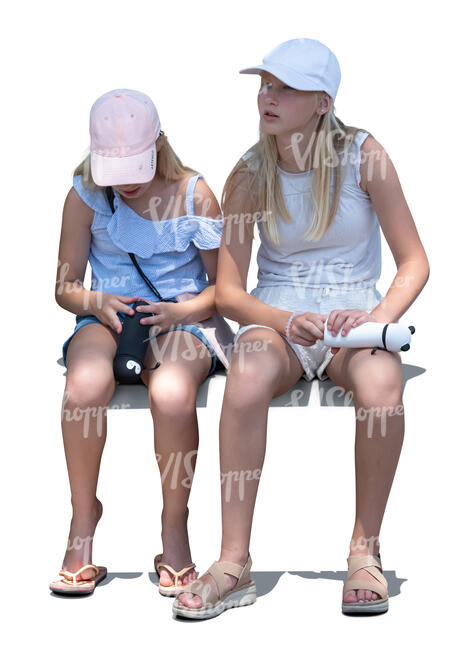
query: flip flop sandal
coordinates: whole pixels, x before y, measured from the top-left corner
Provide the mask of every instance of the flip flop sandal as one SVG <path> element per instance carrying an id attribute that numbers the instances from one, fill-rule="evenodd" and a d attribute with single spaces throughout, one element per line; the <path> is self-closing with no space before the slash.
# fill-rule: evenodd
<path id="1" fill-rule="evenodd" d="M 184 591 L 199 595 L 203 605 L 199 608 L 193 608 L 183 605 L 177 597 L 173 604 L 173 612 L 176 616 L 194 619 L 207 619 L 217 616 L 227 609 L 253 604 L 256 600 L 256 588 L 254 580 L 250 580 L 250 570 L 252 563 L 251 557 L 250 554 L 244 567 L 229 561 L 214 562 L 204 575 L 210 574 L 214 579 L 218 589 L 218 593 L 208 585 L 197 579 L 187 585 Z M 226 585 L 225 572 L 237 578 L 237 582 L 232 589 L 227 589 Z"/>
<path id="2" fill-rule="evenodd" d="M 178 585 L 178 578 L 185 574 L 196 566 L 194 563 L 189 564 L 178 572 L 169 565 L 161 562 L 161 560 L 163 553 L 158 555 L 154 559 L 154 564 L 156 572 L 159 578 L 159 593 L 164 596 L 176 596 L 183 592 L 185 587 L 189 588 L 189 585 Z M 174 575 L 174 585 L 166 586 L 160 584 L 160 574 L 159 570 L 162 566 Z M 198 577 L 198 572 L 196 572 L 196 573 Z"/>
<path id="3" fill-rule="evenodd" d="M 371 590 L 379 595 L 380 599 L 363 602 L 359 602 L 347 603 L 342 600 L 342 612 L 345 613 L 373 614 L 378 613 L 385 613 L 388 609 L 388 584 L 383 574 L 381 563 L 380 555 L 368 555 L 364 556 L 356 555 L 347 557 L 348 569 L 346 580 L 343 589 L 343 597 L 346 591 L 360 589 Z M 380 586 L 363 579 L 356 579 L 352 580 L 351 576 L 360 569 L 364 569 L 381 583 Z"/>
<path id="4" fill-rule="evenodd" d="M 50 583 L 50 588 L 54 593 L 71 594 L 89 594 L 94 592 L 95 586 L 107 576 L 107 571 L 106 567 L 87 564 L 74 573 L 64 570 L 58 571 L 61 578 Z M 87 569 L 93 569 L 95 573 L 94 577 L 86 579 L 78 579 L 78 575 Z"/>

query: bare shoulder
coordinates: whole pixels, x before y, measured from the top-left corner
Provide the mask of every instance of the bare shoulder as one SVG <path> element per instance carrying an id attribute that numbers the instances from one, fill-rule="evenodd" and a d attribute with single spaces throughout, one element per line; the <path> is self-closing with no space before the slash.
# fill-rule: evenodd
<path id="1" fill-rule="evenodd" d="M 94 218 L 94 210 L 87 205 L 81 198 L 73 186 L 72 185 L 65 199 L 63 215 L 65 220 L 69 222 L 73 221 L 82 225 L 86 225 L 90 227 Z"/>
<path id="2" fill-rule="evenodd" d="M 388 164 L 389 158 L 386 150 L 381 143 L 369 134 L 363 142 L 361 146 L 361 158 L 360 171 L 361 179 L 360 186 L 363 191 L 368 192 L 368 182 L 375 176 L 375 172 L 380 169 L 381 170 Z M 376 175 L 382 177 L 379 173 Z"/>
<path id="3" fill-rule="evenodd" d="M 254 169 L 247 164 L 244 164 L 230 174 L 226 181 L 224 191 L 224 209 L 225 215 L 229 213 L 254 213 L 258 211 L 260 206 L 258 186 L 258 175 Z"/>
<path id="4" fill-rule="evenodd" d="M 373 151 L 384 150 L 384 149 L 380 142 L 376 140 L 373 136 L 369 134 L 362 143 L 361 150 L 367 153 L 371 153 Z"/>
<path id="5" fill-rule="evenodd" d="M 219 204 L 213 192 L 203 178 L 199 178 L 196 183 L 194 194 L 194 213 L 197 215 L 214 219 L 220 220 L 222 216 Z"/>

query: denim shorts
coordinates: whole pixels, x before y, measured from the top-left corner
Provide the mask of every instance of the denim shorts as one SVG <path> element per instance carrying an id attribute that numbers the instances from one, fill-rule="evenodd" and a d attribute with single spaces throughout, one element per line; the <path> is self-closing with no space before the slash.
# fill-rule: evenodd
<path id="1" fill-rule="evenodd" d="M 174 328 L 172 328 L 166 332 L 162 332 L 156 335 L 152 338 L 166 334 L 170 331 L 179 330 L 184 330 L 188 331 L 199 338 L 207 347 L 210 352 L 212 359 L 211 367 L 207 376 L 208 378 L 215 371 L 218 358 L 214 349 L 204 335 L 201 329 L 195 325 L 188 325 L 184 324 Z M 63 343 L 62 353 L 64 366 L 66 367 L 66 356 L 68 347 L 71 340 L 75 333 L 82 327 L 90 323 L 100 323 L 100 320 L 96 317 L 92 315 L 86 315 L 82 316 L 76 315 L 76 325 L 72 335 Z M 125 318 L 125 313 L 120 312 L 116 313 L 122 324 Z"/>

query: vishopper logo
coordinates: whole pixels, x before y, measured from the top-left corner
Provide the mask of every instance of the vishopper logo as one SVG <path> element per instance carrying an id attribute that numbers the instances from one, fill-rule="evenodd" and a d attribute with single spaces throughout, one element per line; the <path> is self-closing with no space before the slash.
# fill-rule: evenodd
<path id="1" fill-rule="evenodd" d="M 167 200 L 167 204 L 162 214 L 159 215 L 159 208 L 165 200 L 159 195 L 152 196 L 149 200 L 149 207 L 143 212 L 150 215 L 150 221 L 159 221 L 172 220 L 178 217 L 193 213 L 193 216 L 201 216 L 215 219 L 210 210 L 212 203 L 211 198 L 196 191 L 196 188 L 191 198 L 192 202 L 184 211 L 184 205 L 186 194 L 182 193 L 171 194 Z"/>
<path id="2" fill-rule="evenodd" d="M 191 450 L 184 454 L 180 449 L 178 452 L 171 452 L 167 458 L 156 452 L 156 459 L 160 469 L 161 479 L 162 485 L 166 484 L 168 489 L 176 489 L 180 486 L 190 490 L 194 475 L 194 460 L 199 450 Z M 179 477 L 185 472 L 186 476 L 179 481 Z M 172 474 L 170 475 L 171 470 Z"/>
<path id="3" fill-rule="evenodd" d="M 72 538 L 68 538 L 67 547 L 67 551 L 83 551 L 82 556 L 82 562 L 87 563 L 89 556 L 90 549 L 93 542 L 93 536 L 82 537 L 78 535 Z"/>
<path id="4" fill-rule="evenodd" d="M 356 289 L 368 287 L 359 287 L 359 283 L 351 282 L 352 274 L 354 270 L 354 265 L 339 257 L 335 257 L 327 261 L 321 260 L 310 264 L 300 261 L 292 262 L 290 272 L 292 283 L 298 297 L 303 298 L 309 296 L 309 289 L 317 296 L 321 289 L 322 284 L 335 285 L 335 289 L 344 290 L 344 287 L 351 286 Z M 338 268 L 340 272 L 338 279 L 335 275 Z"/>
<path id="5" fill-rule="evenodd" d="M 374 554 L 378 554 L 380 546 L 379 536 L 372 536 L 368 537 L 360 536 L 356 538 L 352 538 L 350 546 L 350 551 L 360 551 L 365 552 L 372 555 Z"/>
<path id="6" fill-rule="evenodd" d="M 168 358 L 172 361 L 179 359 L 184 359 L 190 362 L 210 355 L 210 352 L 206 346 L 202 344 L 194 334 L 187 330 L 183 330 L 183 337 L 172 336 L 174 330 L 170 331 L 171 336 L 166 331 L 160 339 L 156 336 L 161 330 L 160 325 L 153 325 L 149 331 L 149 339 L 151 348 L 155 361 L 161 363 L 166 351 L 169 351 Z M 221 345 L 221 349 L 227 358 L 233 355 L 240 371 L 245 370 L 246 356 L 252 352 L 257 352 L 266 351 L 272 341 L 265 339 L 250 341 L 239 341 Z M 186 347 L 179 352 L 179 346 L 181 346 L 181 338 L 185 343 Z M 173 327 L 178 327 L 178 323 Z"/>
<path id="7" fill-rule="evenodd" d="M 290 396 L 290 400 L 284 404 L 282 405 L 285 407 L 296 407 L 300 406 L 300 400 L 305 394 L 304 390 L 298 389 L 293 389 L 291 392 Z"/>
<path id="8" fill-rule="evenodd" d="M 381 437 L 385 438 L 387 434 L 387 418 L 395 416 L 404 417 L 404 404 L 399 404 L 395 406 L 374 406 L 366 408 L 361 406 L 356 409 L 356 418 L 357 422 L 367 422 L 367 436 L 369 439 L 373 437 L 375 428 L 379 428 Z"/>
<path id="9" fill-rule="evenodd" d="M 156 452 L 156 458 L 161 474 L 161 479 L 162 485 L 166 484 L 167 489 L 176 489 L 180 487 L 190 489 L 192 485 L 194 474 L 194 468 L 195 458 L 198 453 L 198 448 L 184 453 L 180 450 L 171 452 L 166 456 Z M 230 470 L 226 472 L 221 472 L 221 484 L 223 487 L 223 496 L 225 502 L 229 502 L 232 497 L 233 487 L 237 488 L 238 492 L 238 499 L 242 502 L 245 498 L 245 486 L 247 481 L 259 481 L 261 474 L 261 468 L 248 469 Z"/>
<path id="10" fill-rule="evenodd" d="M 244 501 L 245 497 L 245 487 L 247 481 L 259 481 L 261 476 L 261 468 L 256 468 L 254 469 L 248 469 L 230 470 L 226 472 L 221 472 L 221 484 L 223 488 L 222 494 L 224 502 L 229 503 L 232 498 L 233 487 L 238 488 L 238 501 Z M 256 489 L 257 488 L 253 488 L 253 495 Z"/>
<path id="11" fill-rule="evenodd" d="M 249 341 L 242 340 L 240 338 L 231 344 L 232 356 L 232 362 L 234 365 L 238 362 L 238 372 L 245 372 L 248 357 L 251 353 L 255 354 L 263 351 L 266 352 L 268 347 L 272 345 L 271 339 L 262 338 Z"/>
<path id="12" fill-rule="evenodd" d="M 131 281 L 131 277 L 128 273 L 127 275 L 118 275 L 112 276 L 108 278 L 99 278 L 93 277 L 91 280 L 91 290 L 100 292 L 106 289 L 112 289 L 120 287 L 124 287 Z"/>
<path id="13" fill-rule="evenodd" d="M 179 359 L 184 359 L 187 361 L 192 361 L 204 358 L 210 355 L 208 348 L 199 340 L 197 336 L 188 330 L 181 330 L 182 336 L 173 335 L 176 330 L 165 330 L 162 336 L 158 337 L 162 329 L 160 325 L 152 325 L 149 331 L 149 337 L 150 349 L 154 358 L 154 362 L 162 362 L 166 352 L 169 352 L 168 357 L 171 361 L 175 361 Z M 185 342 L 185 349 L 178 350 Z M 181 323 L 176 323 L 174 327 L 179 327 Z"/>
<path id="14" fill-rule="evenodd" d="M 271 211 L 257 211 L 253 213 L 243 213 L 229 214 L 224 217 L 224 222 L 223 226 L 225 231 L 224 238 L 225 244 L 230 245 L 232 233 L 236 230 L 233 226 L 238 225 L 238 239 L 239 243 L 244 243 L 246 234 L 248 230 L 246 225 L 255 223 L 268 221 L 272 213 Z"/>
<path id="15" fill-rule="evenodd" d="M 324 167 L 335 168 L 340 164 L 344 168 L 347 164 L 358 166 L 361 161 L 367 163 L 367 175 L 369 182 L 373 179 L 376 168 L 379 170 L 382 181 L 386 178 L 388 163 L 388 153 L 384 150 L 373 151 L 368 153 L 357 148 L 348 147 L 354 135 L 348 134 L 344 136 L 339 129 L 333 129 L 326 136 L 322 130 L 318 134 L 314 132 L 309 139 L 306 147 L 302 153 L 299 145 L 304 139 L 304 134 L 299 132 L 293 133 L 290 145 L 286 148 L 292 151 L 294 160 L 300 171 L 307 171 L 309 167 L 309 162 L 313 146 L 317 138 L 317 144 L 312 162 L 312 168 L 318 168 L 320 164 L 319 153 L 325 145 L 330 154 L 323 161 Z M 334 146 L 334 140 L 336 136 L 340 140 L 344 140 L 344 152 L 340 159 L 338 153 Z"/>
<path id="16" fill-rule="evenodd" d="M 82 422 L 82 435 L 83 439 L 88 439 L 90 434 L 91 429 L 95 430 L 98 438 L 101 438 L 103 434 L 103 426 L 108 408 L 116 409 L 127 409 L 131 407 L 130 403 L 123 403 L 117 404 L 112 407 L 106 405 L 86 406 L 81 406 L 75 402 L 74 398 L 70 398 L 70 392 L 66 389 L 64 393 L 61 408 L 61 422 Z M 65 407 L 68 402 L 69 408 Z"/>
<path id="17" fill-rule="evenodd" d="M 66 279 L 66 277 L 69 273 L 70 269 L 70 264 L 67 262 L 62 263 L 59 258 L 57 266 L 58 269 L 56 285 L 56 295 L 59 296 L 66 294 L 75 293 L 81 290 L 82 294 L 82 306 L 84 310 L 88 310 L 92 307 L 90 303 L 92 295 L 90 291 L 86 290 L 82 282 L 77 279 L 71 281 Z"/>
<path id="18" fill-rule="evenodd" d="M 311 296 L 319 297 L 323 287 L 328 287 L 328 293 L 333 296 L 346 295 L 353 291 L 368 293 L 369 306 L 373 304 L 374 298 L 374 283 L 369 285 L 369 280 L 354 280 L 356 266 L 340 257 L 336 257 L 326 261 L 322 260 L 309 264 L 300 260 L 292 262 L 290 268 L 290 275 L 293 287 L 298 297 L 302 299 Z M 416 276 L 409 274 L 398 274 L 391 282 L 389 289 L 409 286 Z"/>
<path id="19" fill-rule="evenodd" d="M 68 274 L 70 270 L 70 264 L 67 262 L 62 263 L 59 258 L 57 264 L 57 269 L 59 269 L 57 276 L 58 278 L 56 282 L 57 289 L 56 290 L 57 295 L 63 295 L 63 293 L 70 293 L 78 289 L 83 289 L 84 287 L 81 281 L 76 279 L 72 281 L 65 279 Z"/>
<path id="20" fill-rule="evenodd" d="M 339 386 L 334 386 L 326 391 L 323 387 L 319 386 L 319 400 L 321 404 L 324 403 L 328 406 L 336 406 L 340 404 L 340 399 L 343 396 L 344 400 L 343 406 L 347 407 L 352 405 L 353 397 L 353 391 L 345 391 L 343 387 Z M 335 400 L 336 397 L 339 398 Z"/>
<path id="21" fill-rule="evenodd" d="M 66 279 L 70 272 L 70 264 L 67 262 L 62 262 L 58 259 L 57 267 L 58 269 L 56 285 L 56 296 L 74 293 L 79 291 L 83 292 L 82 306 L 84 310 L 92 309 L 94 299 L 94 306 L 99 309 L 103 306 L 104 296 L 111 293 L 115 293 L 114 289 L 121 288 L 125 288 L 131 280 L 130 274 L 120 274 L 109 277 L 110 278 L 98 279 L 93 275 L 91 282 L 91 287 L 89 290 L 84 287 L 83 282 L 77 279 L 71 280 Z"/>

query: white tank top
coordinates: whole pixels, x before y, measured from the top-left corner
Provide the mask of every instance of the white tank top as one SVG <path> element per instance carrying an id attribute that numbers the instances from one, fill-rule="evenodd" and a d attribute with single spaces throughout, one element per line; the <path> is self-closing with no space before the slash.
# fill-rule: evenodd
<path id="1" fill-rule="evenodd" d="M 380 225 L 369 195 L 360 188 L 360 146 L 369 134 L 360 130 L 356 135 L 348 153 L 347 164 L 343 166 L 344 179 L 338 208 L 332 225 L 319 241 L 305 241 L 305 234 L 312 221 L 314 212 L 311 193 L 312 171 L 297 173 L 286 172 L 278 166 L 285 202 L 293 221 L 287 224 L 278 213 L 277 217 L 280 243 L 277 247 L 266 236 L 262 220 L 258 222 L 261 244 L 257 253 L 258 273 L 258 287 L 285 285 L 315 289 L 333 286 L 363 288 L 374 286 L 381 275 L 381 250 Z M 333 183 L 331 183 L 331 200 L 333 191 Z"/>

